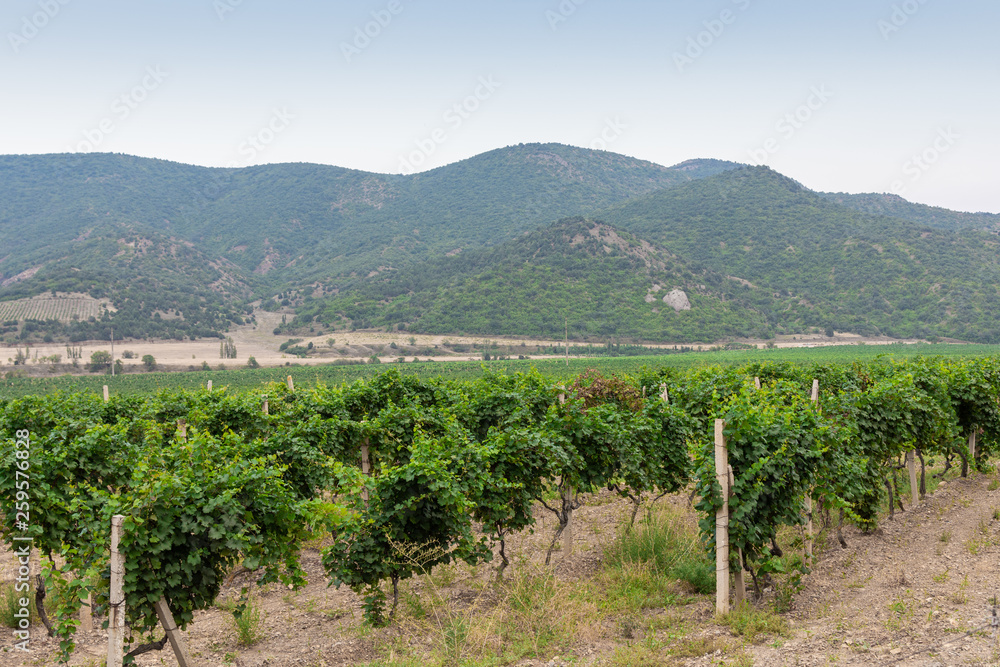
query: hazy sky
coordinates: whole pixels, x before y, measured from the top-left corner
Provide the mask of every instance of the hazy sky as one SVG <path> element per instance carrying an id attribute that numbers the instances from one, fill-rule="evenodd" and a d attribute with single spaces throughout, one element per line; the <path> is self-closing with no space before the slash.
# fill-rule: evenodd
<path id="1" fill-rule="evenodd" d="M 1000 212 L 996 157 L 1000 150 L 1000 39 L 1000 3 L 995 0 L 462 0 L 386 0 L 345 2 L 309 0 L 5 0 L 0 6 L 0 153 L 118 152 L 211 166 L 307 161 L 388 173 L 421 171 L 519 142 L 555 142 L 606 149 L 668 165 L 699 156 L 766 164 L 818 191 L 896 192 L 911 200 L 963 210 Z"/>

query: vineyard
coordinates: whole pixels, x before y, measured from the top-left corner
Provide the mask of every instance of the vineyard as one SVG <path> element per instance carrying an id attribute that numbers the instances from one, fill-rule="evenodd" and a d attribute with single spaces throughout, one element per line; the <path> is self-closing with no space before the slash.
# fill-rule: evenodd
<path id="1" fill-rule="evenodd" d="M 43 320 L 57 320 L 64 323 L 76 320 L 86 321 L 89 317 L 100 318 L 105 307 L 110 306 L 107 302 L 88 297 L 65 297 L 55 298 L 35 297 L 35 298 L 6 301 L 0 301 L 0 320 L 4 321 Z"/>
<path id="2" fill-rule="evenodd" d="M 779 530 L 825 516 L 842 543 L 845 523 L 871 533 L 900 502 L 899 476 L 910 456 L 919 472 L 918 494 L 926 490 L 925 467 L 932 457 L 962 472 L 984 470 L 1000 443 L 1000 359 L 894 359 L 882 357 L 866 362 L 799 365 L 769 362 L 688 368 L 642 366 L 613 377 L 589 370 L 557 382 L 537 372 L 505 374 L 482 367 L 477 379 L 422 379 L 392 370 L 338 385 L 274 383 L 247 390 L 164 390 L 133 395 L 61 394 L 0 399 L 0 478 L 5 542 L 15 550 L 27 540 L 44 555 L 35 598 L 42 624 L 61 641 L 63 660 L 71 656 L 83 601 L 89 599 L 98 618 L 114 611 L 108 531 L 113 516 L 124 516 L 118 547 L 127 565 L 122 589 L 128 649 L 134 655 L 166 645 L 159 637 L 157 604 L 167 605 L 182 630 L 216 602 L 225 580 L 238 570 L 254 573 L 258 585 L 277 582 L 295 589 L 305 583 L 300 545 L 318 535 L 332 536 L 320 559 L 329 583 L 350 588 L 364 600 L 364 619 L 372 628 L 393 624 L 400 604 L 400 583 L 450 563 L 493 563 L 500 581 L 510 564 L 505 543 L 538 526 L 536 507 L 555 519 L 546 560 L 571 535 L 580 494 L 604 490 L 632 504 L 632 519 L 657 498 L 688 488 L 697 510 L 706 555 L 715 549 L 717 516 L 727 506 L 730 574 L 748 573 L 749 597 L 760 598 L 775 572 L 809 573 L 809 542 L 803 540 L 800 557 L 783 556 L 775 541 Z M 725 499 L 715 465 L 715 420 L 727 444 L 731 479 Z"/>
<path id="3" fill-rule="evenodd" d="M 589 358 L 477 361 L 424 361 L 398 365 L 402 372 L 429 380 L 436 378 L 457 381 L 467 381 L 482 377 L 484 372 L 525 373 L 536 371 L 554 380 L 568 380 L 590 369 L 596 369 L 605 374 L 639 374 L 647 367 L 684 369 L 703 366 L 781 363 L 812 364 L 849 364 L 855 362 L 873 362 L 887 356 L 900 360 L 929 355 L 958 359 L 1000 354 L 1000 346 L 931 344 L 900 345 L 843 345 L 831 347 L 691 352 L 658 356 L 609 357 Z M 15 371 L 0 379 L 0 396 L 9 398 L 45 394 L 86 392 L 99 393 L 106 384 L 114 395 L 142 395 L 164 390 L 195 390 L 212 380 L 214 386 L 238 391 L 259 390 L 268 383 L 282 381 L 291 374 L 296 385 L 302 387 L 349 382 L 372 377 L 385 371 L 385 366 L 377 364 L 290 366 L 276 368 L 240 369 L 181 372 L 142 372 L 140 364 L 125 364 L 125 373 L 112 377 L 105 375 L 66 375 L 50 377 L 17 377 Z"/>

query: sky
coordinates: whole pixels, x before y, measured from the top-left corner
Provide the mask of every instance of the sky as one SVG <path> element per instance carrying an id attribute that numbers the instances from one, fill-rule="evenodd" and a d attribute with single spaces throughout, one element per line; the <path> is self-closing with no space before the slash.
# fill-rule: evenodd
<path id="1" fill-rule="evenodd" d="M 308 161 L 389 174 L 425 171 L 510 144 L 554 142 L 611 151 L 669 166 L 688 159 L 715 158 L 769 166 L 815 190 L 833 192 L 891 192 L 917 202 L 959 210 L 1000 212 L 996 164 L 1000 110 L 1000 3 L 995 0 L 525 0 L 284 0 L 3 0 L 0 11 L 0 154 L 115 152 L 215 167 Z"/>

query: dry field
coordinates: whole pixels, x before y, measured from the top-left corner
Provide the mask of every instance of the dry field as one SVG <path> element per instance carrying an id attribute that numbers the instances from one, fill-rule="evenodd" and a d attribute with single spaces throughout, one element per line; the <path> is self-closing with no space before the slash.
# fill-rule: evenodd
<path id="1" fill-rule="evenodd" d="M 272 331 L 280 322 L 280 314 L 257 311 L 258 326 L 242 326 L 230 333 L 237 348 L 237 357 L 233 359 L 220 359 L 220 342 L 217 338 L 192 341 L 154 341 L 134 340 L 116 341 L 114 358 L 119 359 L 125 350 L 136 353 L 133 360 L 123 360 L 125 365 L 140 368 L 141 357 L 151 354 L 162 369 L 185 370 L 192 366 L 200 368 L 203 362 L 216 369 L 221 363 L 228 368 L 244 367 L 252 355 L 261 366 L 282 366 L 289 362 L 304 365 L 329 363 L 339 358 L 367 358 L 375 354 L 385 361 L 391 361 L 403 355 L 406 360 L 433 357 L 438 360 L 469 360 L 481 358 L 479 354 L 472 353 L 462 354 L 443 349 L 445 343 L 464 345 L 492 343 L 505 347 L 517 348 L 523 344 L 561 347 L 564 343 L 558 340 L 530 340 L 506 337 L 430 335 L 375 331 L 339 332 L 304 338 L 300 344 L 304 346 L 311 342 L 319 354 L 300 359 L 280 352 L 279 346 L 290 338 L 286 335 L 276 336 Z M 884 338 L 866 338 L 851 334 L 838 334 L 832 339 L 820 334 L 777 337 L 773 344 L 778 347 L 818 347 L 830 345 L 912 343 L 921 341 Z M 30 355 L 44 357 L 59 354 L 67 362 L 66 346 L 62 344 L 32 346 Z M 82 344 L 82 362 L 86 364 L 93 352 L 100 350 L 110 351 L 110 343 L 103 342 Z M 0 349 L 0 368 L 11 365 L 14 350 L 9 347 L 7 353 Z M 400 354 L 391 345 L 422 350 L 417 354 Z M 674 344 L 651 344 L 647 347 L 674 348 Z M 710 344 L 687 345 L 698 350 L 710 348 Z M 763 348 L 767 341 L 746 341 Z M 530 358 L 541 359 L 550 357 L 531 353 Z M 332 338 L 334 345 L 327 344 Z"/>

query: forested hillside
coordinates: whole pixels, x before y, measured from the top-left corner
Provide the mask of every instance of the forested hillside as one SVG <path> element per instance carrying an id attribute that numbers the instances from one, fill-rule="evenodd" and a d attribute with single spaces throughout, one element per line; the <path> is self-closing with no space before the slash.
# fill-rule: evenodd
<path id="1" fill-rule="evenodd" d="M 693 258 L 704 267 L 745 280 L 780 297 L 792 297 L 807 308 L 768 314 L 781 330 L 794 331 L 804 326 L 892 336 L 946 336 L 985 342 L 1000 341 L 999 271 L 996 235 L 975 230 L 946 231 L 892 217 L 872 215 L 840 206 L 765 167 L 747 167 L 639 198 L 592 215 L 650 241 L 682 257 Z"/>
<path id="2" fill-rule="evenodd" d="M 1000 229 L 1000 214 L 959 212 L 939 207 L 935 207 L 909 202 L 897 195 L 868 193 L 864 194 L 829 193 L 819 193 L 824 197 L 838 204 L 867 213 L 896 217 L 930 227 L 948 230 L 965 229 L 986 229 L 995 230 Z"/>
<path id="3" fill-rule="evenodd" d="M 995 215 L 960 213 L 916 205 L 888 195 L 822 195 L 770 170 L 716 160 L 690 160 L 669 168 L 616 154 L 553 144 L 527 144 L 500 149 L 413 176 L 376 174 L 321 165 L 287 164 L 234 169 L 212 169 L 113 154 L 0 156 L 0 301 L 45 294 L 85 294 L 110 301 L 112 308 L 92 320 L 4 324 L 4 341 L 107 339 L 113 325 L 118 336 L 171 338 L 216 336 L 252 317 L 255 307 L 295 309 L 297 317 L 285 327 L 390 327 L 437 333 L 555 335 L 569 326 L 571 336 L 595 340 L 609 337 L 688 342 L 821 329 L 896 336 L 950 337 L 985 342 L 1000 341 L 997 246 Z M 683 292 L 692 309 L 676 311 L 661 299 L 675 289 Z"/>
<path id="4" fill-rule="evenodd" d="M 769 336 L 773 330 L 760 310 L 772 310 L 774 297 L 713 271 L 692 267 L 691 263 L 623 231 L 589 220 L 572 217 L 500 246 L 442 259 L 412 269 L 381 276 L 324 303 L 305 309 L 294 324 L 306 324 L 313 315 L 328 323 L 367 327 L 403 327 L 416 333 L 472 333 L 562 337 L 567 325 L 573 338 L 603 339 L 609 337 L 682 341 L 715 341 L 726 337 Z M 676 310 L 663 299 L 678 289 L 691 308 Z"/>
<path id="5" fill-rule="evenodd" d="M 737 166 L 716 160 L 691 160 L 673 169 L 615 154 L 552 144 L 528 144 L 493 151 L 456 164 L 413 176 L 382 175 L 321 165 L 289 164 L 233 169 L 213 169 L 113 154 L 0 156 L 0 299 L 14 299 L 54 290 L 111 297 L 117 310 L 112 316 L 124 336 L 203 335 L 224 330 L 251 297 L 268 297 L 295 287 L 307 295 L 333 292 L 361 276 L 507 240 L 539 225 Z M 170 328 L 148 321 L 155 309 L 181 312 Z M 106 338 L 106 328 L 80 323 L 70 335 Z M 118 254 L 117 239 L 141 249 Z"/>

